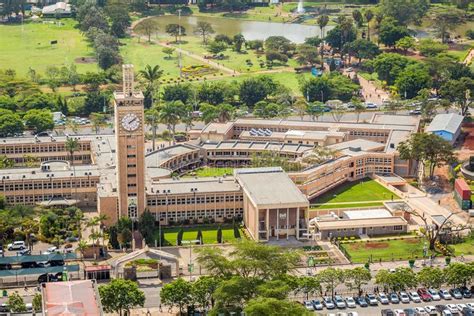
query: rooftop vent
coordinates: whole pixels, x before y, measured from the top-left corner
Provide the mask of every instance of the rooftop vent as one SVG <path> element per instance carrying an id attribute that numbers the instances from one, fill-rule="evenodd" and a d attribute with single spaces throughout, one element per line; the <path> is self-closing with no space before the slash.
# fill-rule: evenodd
<path id="1" fill-rule="evenodd" d="M 360 152 L 361 151 L 361 147 L 359 146 L 357 147 L 349 147 L 349 150 L 355 152 Z"/>

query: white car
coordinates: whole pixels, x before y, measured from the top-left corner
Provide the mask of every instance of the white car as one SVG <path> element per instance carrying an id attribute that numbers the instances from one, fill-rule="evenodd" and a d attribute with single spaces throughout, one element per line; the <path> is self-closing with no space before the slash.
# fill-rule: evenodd
<path id="1" fill-rule="evenodd" d="M 372 102 L 366 102 L 365 105 L 367 109 L 375 109 L 377 108 L 377 104 L 376 104 Z"/>
<path id="2" fill-rule="evenodd" d="M 394 312 L 395 316 L 406 316 L 406 313 L 401 309 L 398 309 L 394 310 Z"/>
<path id="3" fill-rule="evenodd" d="M 459 312 L 459 311 L 456 304 L 447 304 L 446 307 L 452 314 L 458 314 Z"/>
<path id="4" fill-rule="evenodd" d="M 452 297 L 448 291 L 443 289 L 439 291 L 439 294 L 442 299 L 447 300 L 451 300 L 452 298 Z"/>
<path id="5" fill-rule="evenodd" d="M 432 313 L 437 315 L 437 311 L 435 306 L 429 305 L 424 307 L 426 312 L 430 314 L 432 314 Z"/>
<path id="6" fill-rule="evenodd" d="M 417 316 L 423 316 L 427 315 L 427 313 L 425 309 L 426 308 L 420 307 L 415 307 L 414 310 L 415 308 L 415 312 Z"/>
<path id="7" fill-rule="evenodd" d="M 47 248 L 48 252 L 53 253 L 58 251 L 58 248 L 55 246 L 51 246 L 53 247 L 49 247 L 48 250 Z"/>
<path id="8" fill-rule="evenodd" d="M 400 292 L 399 297 L 401 302 L 404 303 L 409 303 L 410 301 L 410 299 L 407 293 L 405 292 Z"/>
<path id="9" fill-rule="evenodd" d="M 457 307 L 460 312 L 462 312 L 464 308 L 470 308 L 466 305 L 468 304 L 456 304 Z"/>
<path id="10" fill-rule="evenodd" d="M 321 301 L 319 300 L 312 300 L 312 305 L 313 303 L 314 310 L 322 310 L 324 306 L 323 305 Z"/>
<path id="11" fill-rule="evenodd" d="M 356 312 L 354 311 L 352 312 L 348 312 L 347 315 L 350 316 L 356 316 L 360 315 Z"/>
<path id="12" fill-rule="evenodd" d="M 327 297 L 323 297 L 323 303 L 326 307 L 328 309 L 334 309 L 335 307 L 335 305 L 332 299 L 331 298 L 326 296 Z"/>
<path id="13" fill-rule="evenodd" d="M 310 301 L 304 301 L 304 305 L 307 310 L 312 311 L 314 310 L 314 307 L 312 302 Z"/>
<path id="14" fill-rule="evenodd" d="M 420 303 L 421 301 L 421 300 L 417 292 L 409 292 L 409 296 L 412 301 L 416 303 Z"/>
<path id="15" fill-rule="evenodd" d="M 15 241 L 15 242 L 8 244 L 7 248 L 9 251 L 16 250 L 21 250 L 26 249 L 26 246 L 24 241 Z"/>
<path id="16" fill-rule="evenodd" d="M 386 294 L 384 293 L 380 293 L 378 297 L 378 298 L 381 303 L 382 304 L 387 305 L 385 304 L 389 304 L 389 300 Z"/>
<path id="17" fill-rule="evenodd" d="M 433 289 L 428 289 L 428 292 L 431 296 L 433 301 L 437 301 L 441 300 L 441 298 L 437 290 Z"/>
<path id="18" fill-rule="evenodd" d="M 347 307 L 345 301 L 344 303 L 344 298 L 343 300 L 342 296 L 335 296 L 334 301 L 337 307 L 337 308 L 341 308 L 342 309 Z"/>
<path id="19" fill-rule="evenodd" d="M 470 302 L 471 303 L 466 303 L 466 304 L 469 308 L 474 309 L 474 303 Z"/>
<path id="20" fill-rule="evenodd" d="M 345 302 L 348 308 L 354 308 L 356 307 L 356 303 L 353 297 L 346 297 Z"/>

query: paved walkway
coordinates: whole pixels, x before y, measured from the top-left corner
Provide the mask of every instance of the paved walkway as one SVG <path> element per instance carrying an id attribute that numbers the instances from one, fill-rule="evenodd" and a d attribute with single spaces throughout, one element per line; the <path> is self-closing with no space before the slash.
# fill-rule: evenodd
<path id="1" fill-rule="evenodd" d="M 468 54 L 465 59 L 464 58 L 463 64 L 468 65 L 473 61 L 474 57 L 474 48 L 471 48 Z"/>

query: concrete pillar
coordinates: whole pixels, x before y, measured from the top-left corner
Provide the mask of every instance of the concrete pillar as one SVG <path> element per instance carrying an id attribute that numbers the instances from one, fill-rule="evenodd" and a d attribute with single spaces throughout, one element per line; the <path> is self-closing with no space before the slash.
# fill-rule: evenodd
<path id="1" fill-rule="evenodd" d="M 279 210 L 277 207 L 276 211 L 277 209 L 277 220 L 276 235 L 278 241 L 279 239 L 279 232 L 280 228 L 279 223 Z"/>
<path id="2" fill-rule="evenodd" d="M 300 226 L 299 219 L 299 211 L 300 211 L 299 207 L 297 207 L 296 214 L 296 239 L 299 240 L 299 224 Z"/>
<path id="3" fill-rule="evenodd" d="M 269 210 L 267 207 L 266 212 L 266 223 L 265 221 L 266 228 L 266 232 L 267 240 L 268 242 L 270 235 L 270 233 L 269 228 L 270 230 L 269 221 Z"/>
<path id="4" fill-rule="evenodd" d="M 286 215 L 286 238 L 288 241 L 289 237 L 289 208 L 287 208 Z"/>

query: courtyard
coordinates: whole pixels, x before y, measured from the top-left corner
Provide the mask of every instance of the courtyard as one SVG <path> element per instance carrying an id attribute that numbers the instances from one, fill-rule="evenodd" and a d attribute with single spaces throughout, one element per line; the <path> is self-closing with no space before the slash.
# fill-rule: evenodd
<path id="1" fill-rule="evenodd" d="M 162 228 L 164 231 L 165 241 L 164 246 L 176 246 L 177 242 L 177 237 L 180 229 L 183 229 L 183 234 L 182 241 L 191 240 L 196 240 L 199 229 L 202 233 L 202 238 L 203 244 L 217 244 L 217 239 L 218 225 L 200 225 L 202 226 L 184 227 L 170 227 Z M 223 243 L 229 243 L 237 240 L 234 235 L 234 229 L 232 225 L 221 225 L 222 233 L 222 237 Z M 154 239 L 159 241 L 160 232 L 158 229 L 155 232 Z M 242 229 L 243 228 L 239 228 L 241 238 L 245 238 L 245 235 Z"/>

